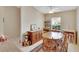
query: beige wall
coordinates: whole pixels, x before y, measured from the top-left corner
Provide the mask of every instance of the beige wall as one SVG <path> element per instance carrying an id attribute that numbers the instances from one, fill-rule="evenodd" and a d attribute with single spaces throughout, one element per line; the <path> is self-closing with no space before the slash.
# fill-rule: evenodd
<path id="1" fill-rule="evenodd" d="M 5 19 L 4 26 L 4 33 L 6 36 L 7 34 L 9 38 L 12 38 L 20 36 L 20 9 L 16 7 L 4 7 L 4 21 Z"/>
<path id="2" fill-rule="evenodd" d="M 61 12 L 53 14 L 49 14 L 51 15 L 47 14 L 45 15 L 45 19 L 48 20 L 49 20 L 53 17 L 61 17 L 61 25 L 62 29 L 69 30 L 73 30 L 71 31 L 76 30 L 76 11 L 74 10 L 71 11 Z"/>
<path id="3" fill-rule="evenodd" d="M 44 21 L 44 15 L 42 14 L 34 8 L 30 6 L 26 7 L 21 7 L 21 34 L 23 34 L 25 32 L 30 30 L 30 24 L 36 24 L 38 28 L 39 27 L 41 29 L 42 29 L 44 24 L 43 25 Z"/>
<path id="4" fill-rule="evenodd" d="M 77 14 L 76 18 L 77 17 L 76 25 L 78 26 L 76 26 L 77 32 L 77 43 L 79 46 L 79 7 L 77 7 L 76 16 Z"/>

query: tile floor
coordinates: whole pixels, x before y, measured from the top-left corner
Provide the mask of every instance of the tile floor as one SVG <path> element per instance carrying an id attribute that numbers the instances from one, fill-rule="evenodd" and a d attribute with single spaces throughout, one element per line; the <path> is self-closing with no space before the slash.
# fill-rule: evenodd
<path id="1" fill-rule="evenodd" d="M 8 40 L 4 42 L 0 42 L 0 52 L 20 52 L 20 48 L 19 50 L 16 45 L 9 39 Z"/>

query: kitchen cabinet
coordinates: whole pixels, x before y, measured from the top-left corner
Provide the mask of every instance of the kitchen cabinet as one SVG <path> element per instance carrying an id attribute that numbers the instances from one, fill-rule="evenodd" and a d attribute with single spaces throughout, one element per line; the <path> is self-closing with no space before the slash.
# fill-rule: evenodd
<path id="1" fill-rule="evenodd" d="M 30 43 L 33 44 L 39 41 L 40 39 L 41 41 L 42 35 L 41 37 L 42 33 L 41 31 L 28 31 L 28 40 L 32 42 Z"/>

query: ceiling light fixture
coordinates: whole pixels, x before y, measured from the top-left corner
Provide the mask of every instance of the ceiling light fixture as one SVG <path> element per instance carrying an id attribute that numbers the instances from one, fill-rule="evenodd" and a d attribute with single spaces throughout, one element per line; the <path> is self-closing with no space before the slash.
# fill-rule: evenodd
<path id="1" fill-rule="evenodd" d="M 52 8 L 52 6 L 50 6 L 49 9 L 50 9 L 48 13 L 53 13 L 61 11 L 59 8 Z"/>
<path id="2" fill-rule="evenodd" d="M 52 10 L 52 6 L 49 6 L 49 12 L 47 13 L 54 13 Z"/>
<path id="3" fill-rule="evenodd" d="M 54 11 L 50 10 L 49 13 L 54 13 Z"/>

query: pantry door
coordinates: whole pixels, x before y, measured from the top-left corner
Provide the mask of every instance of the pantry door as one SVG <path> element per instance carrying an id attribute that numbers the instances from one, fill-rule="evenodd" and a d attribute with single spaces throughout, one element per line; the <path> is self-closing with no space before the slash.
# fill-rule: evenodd
<path id="1" fill-rule="evenodd" d="M 4 10 L 3 9 L 5 8 L 1 7 L 0 8 L 0 34 L 4 34 L 4 18 L 3 20 L 4 16 L 3 18 Z"/>
<path id="2" fill-rule="evenodd" d="M 20 9 L 16 7 L 13 6 L 9 7 L 11 6 L 8 6 L 4 7 L 4 34 L 8 36 L 8 38 L 15 38 L 20 36 Z"/>
<path id="3" fill-rule="evenodd" d="M 0 19 L 0 34 L 4 34 L 4 29 L 2 28 L 4 28 L 3 24 L 4 26 L 3 22 L 3 18 L 1 16 Z"/>

